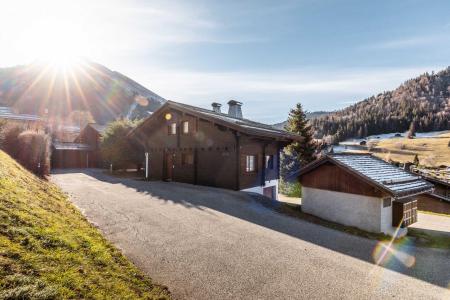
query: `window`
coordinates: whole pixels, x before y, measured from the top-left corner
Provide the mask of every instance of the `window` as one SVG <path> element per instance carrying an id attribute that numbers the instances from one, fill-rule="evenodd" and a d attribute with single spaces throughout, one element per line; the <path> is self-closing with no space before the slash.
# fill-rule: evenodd
<path id="1" fill-rule="evenodd" d="M 194 158 L 192 153 L 182 153 L 182 165 L 184 166 L 193 165 L 194 163 Z"/>
<path id="2" fill-rule="evenodd" d="M 252 155 L 246 155 L 246 172 L 255 172 L 256 170 L 256 156 Z"/>
<path id="3" fill-rule="evenodd" d="M 274 158 L 273 155 L 267 155 L 266 157 L 265 164 L 265 168 L 268 169 L 273 169 L 274 167 L 274 160 L 273 162 Z"/>
<path id="4" fill-rule="evenodd" d="M 390 197 L 386 197 L 384 198 L 383 199 L 383 207 L 390 207 L 391 205 L 391 199 Z"/>
<path id="5" fill-rule="evenodd" d="M 175 135 L 177 132 L 177 124 L 175 123 L 171 123 L 169 126 L 169 135 Z"/>
<path id="6" fill-rule="evenodd" d="M 182 130 L 183 134 L 188 134 L 189 132 L 189 122 L 187 121 L 183 121 L 182 124 Z"/>

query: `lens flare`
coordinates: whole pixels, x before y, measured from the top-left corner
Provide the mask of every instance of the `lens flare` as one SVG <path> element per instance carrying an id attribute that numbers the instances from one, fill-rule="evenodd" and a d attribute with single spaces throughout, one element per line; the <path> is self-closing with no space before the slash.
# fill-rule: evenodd
<path id="1" fill-rule="evenodd" d="M 378 242 L 372 254 L 372 256 L 376 264 L 376 265 L 387 266 L 393 262 L 394 258 L 403 265 L 409 268 L 413 267 L 416 260 L 414 256 L 407 253 L 408 245 L 411 241 L 406 237 L 394 244 L 395 238 L 397 237 L 400 230 L 400 224 L 396 229 L 391 240 L 389 242 L 383 241 Z M 402 224 L 403 220 L 399 223 Z"/>

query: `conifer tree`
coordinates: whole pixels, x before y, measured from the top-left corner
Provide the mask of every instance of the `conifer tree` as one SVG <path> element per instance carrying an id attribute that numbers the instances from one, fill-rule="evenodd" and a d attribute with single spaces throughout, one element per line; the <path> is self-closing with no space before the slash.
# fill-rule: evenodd
<path id="1" fill-rule="evenodd" d="M 299 102 L 295 108 L 291 109 L 289 116 L 288 121 L 285 127 L 287 131 L 301 135 L 304 139 L 300 142 L 295 142 L 288 146 L 286 152 L 296 156 L 298 162 L 301 167 L 312 161 L 316 158 L 315 154 L 316 150 L 316 146 L 315 142 L 313 138 L 313 132 L 311 126 L 308 121 L 305 113 L 303 110 L 302 106 Z"/>

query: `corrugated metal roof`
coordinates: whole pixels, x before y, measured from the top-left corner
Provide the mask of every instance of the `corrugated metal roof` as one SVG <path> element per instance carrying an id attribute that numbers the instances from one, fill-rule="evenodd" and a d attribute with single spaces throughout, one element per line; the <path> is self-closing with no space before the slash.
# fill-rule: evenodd
<path id="1" fill-rule="evenodd" d="M 410 173 L 369 154 L 330 154 L 327 156 L 336 162 L 350 169 L 388 191 L 389 191 L 395 196 L 402 197 L 400 196 L 430 191 L 434 186 L 419 176 Z"/>
<path id="2" fill-rule="evenodd" d="M 40 117 L 36 115 L 24 114 L 18 114 L 14 113 L 10 107 L 1 106 L 0 109 L 0 119 L 23 120 L 21 121 L 41 121 L 44 120 Z"/>
<path id="3" fill-rule="evenodd" d="M 92 147 L 86 144 L 76 143 L 69 143 L 53 142 L 53 147 L 57 150 L 67 150 L 88 151 L 92 150 Z"/>

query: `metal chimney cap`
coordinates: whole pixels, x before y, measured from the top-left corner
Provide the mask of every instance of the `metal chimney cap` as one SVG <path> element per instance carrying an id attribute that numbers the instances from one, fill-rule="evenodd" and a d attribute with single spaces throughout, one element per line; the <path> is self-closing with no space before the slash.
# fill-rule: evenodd
<path id="1" fill-rule="evenodd" d="M 240 102 L 235 100 L 231 100 L 226 104 L 231 105 L 237 105 L 242 106 L 242 102 Z"/>

